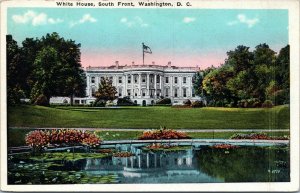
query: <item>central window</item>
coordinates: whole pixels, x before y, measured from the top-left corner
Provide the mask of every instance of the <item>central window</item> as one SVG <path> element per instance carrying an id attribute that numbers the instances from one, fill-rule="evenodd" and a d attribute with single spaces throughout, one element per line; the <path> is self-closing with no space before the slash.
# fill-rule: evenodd
<path id="1" fill-rule="evenodd" d="M 119 79 L 119 83 L 122 83 L 122 76 L 120 76 Z"/>
<path id="2" fill-rule="evenodd" d="M 185 77 L 183 77 L 183 83 L 185 84 L 187 80 L 187 78 Z"/>
<path id="3" fill-rule="evenodd" d="M 165 83 L 169 83 L 169 77 L 166 77 L 165 79 Z"/>
<path id="4" fill-rule="evenodd" d="M 177 84 L 178 82 L 178 77 L 174 77 L 174 83 Z"/>

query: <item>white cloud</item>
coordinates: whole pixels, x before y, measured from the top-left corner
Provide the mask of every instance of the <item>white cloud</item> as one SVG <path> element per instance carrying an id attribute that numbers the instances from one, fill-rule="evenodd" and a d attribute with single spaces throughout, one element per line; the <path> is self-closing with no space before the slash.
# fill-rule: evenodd
<path id="1" fill-rule="evenodd" d="M 96 19 L 89 14 L 86 14 L 82 16 L 82 18 L 77 21 L 71 21 L 70 23 L 70 27 L 72 27 L 76 25 L 86 23 L 86 22 L 93 23 L 97 22 L 97 19 Z"/>
<path id="2" fill-rule="evenodd" d="M 233 21 L 228 22 L 227 25 L 232 26 L 232 25 L 236 25 L 240 23 L 243 24 L 245 24 L 249 27 L 247 28 L 251 28 L 260 21 L 259 18 L 255 17 L 256 18 L 247 18 L 247 16 L 243 14 L 239 14 L 238 16 L 237 14 L 237 19 Z"/>
<path id="3" fill-rule="evenodd" d="M 50 24 L 54 24 L 63 22 L 63 20 L 59 18 L 53 19 L 55 18 L 48 17 L 48 15 L 44 13 L 38 13 L 30 10 L 28 11 L 22 15 L 13 15 L 12 18 L 15 23 L 21 24 L 25 24 L 30 23 L 34 26 Z"/>
<path id="4" fill-rule="evenodd" d="M 150 25 L 146 23 L 145 23 L 141 17 L 135 16 L 137 17 L 132 18 L 134 19 L 129 20 L 128 18 L 124 17 L 120 19 L 120 22 L 127 26 L 128 27 L 138 26 L 143 27 L 147 27 Z"/>
<path id="5" fill-rule="evenodd" d="M 184 23 L 190 23 L 195 21 L 197 19 L 193 17 L 184 17 L 183 20 Z"/>

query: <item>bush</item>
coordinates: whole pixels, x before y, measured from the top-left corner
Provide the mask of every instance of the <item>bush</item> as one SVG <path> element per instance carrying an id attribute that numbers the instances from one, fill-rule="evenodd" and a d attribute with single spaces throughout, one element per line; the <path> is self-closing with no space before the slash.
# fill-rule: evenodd
<path id="1" fill-rule="evenodd" d="M 34 103 L 35 105 L 44 106 L 49 106 L 49 102 L 46 96 L 42 94 L 38 96 Z"/>
<path id="2" fill-rule="evenodd" d="M 132 101 L 131 101 L 129 97 L 126 97 L 122 98 L 118 98 L 117 102 L 117 106 L 135 106 L 138 104 L 136 104 Z"/>
<path id="3" fill-rule="evenodd" d="M 155 103 L 158 104 L 171 104 L 171 99 L 169 98 L 164 98 L 159 100 Z"/>
<path id="4" fill-rule="evenodd" d="M 95 101 L 89 104 L 91 105 L 89 106 L 94 107 L 105 107 L 106 103 L 103 101 Z"/>
<path id="5" fill-rule="evenodd" d="M 262 105 L 263 108 L 272 108 L 273 106 L 273 104 L 271 100 L 265 100 L 263 104 Z"/>
<path id="6" fill-rule="evenodd" d="M 170 139 L 188 139 L 190 138 L 186 133 L 177 131 L 175 130 L 163 128 L 155 130 L 150 130 L 144 131 L 142 135 L 137 139 L 142 140 L 149 140 Z"/>
<path id="7" fill-rule="evenodd" d="M 97 145 L 102 141 L 93 133 L 92 133 L 80 130 L 72 129 L 60 129 L 58 130 L 54 129 L 50 131 L 37 130 L 29 132 L 26 136 L 25 139 L 26 144 L 30 146 L 34 149 L 37 150 L 35 149 L 41 150 L 41 148 L 50 144 L 55 145 L 74 145 L 78 144 L 91 146 L 93 145 Z"/>
<path id="8" fill-rule="evenodd" d="M 188 99 L 187 99 L 183 101 L 183 104 L 187 106 L 190 106 L 191 105 L 191 101 Z"/>
<path id="9" fill-rule="evenodd" d="M 199 108 L 204 106 L 204 103 L 201 101 L 197 101 L 199 100 L 192 102 L 191 107 L 195 108 Z"/>

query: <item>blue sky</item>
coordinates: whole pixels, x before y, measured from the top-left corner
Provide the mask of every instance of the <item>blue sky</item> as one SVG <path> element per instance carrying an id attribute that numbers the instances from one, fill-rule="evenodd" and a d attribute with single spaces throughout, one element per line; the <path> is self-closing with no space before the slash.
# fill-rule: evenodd
<path id="1" fill-rule="evenodd" d="M 154 54 L 146 55 L 146 63 L 150 63 L 154 61 L 158 64 L 165 65 L 169 61 L 178 66 L 193 66 L 198 65 L 204 68 L 211 65 L 218 65 L 223 62 L 226 57 L 226 52 L 235 48 L 239 45 L 245 45 L 252 48 L 261 43 L 267 43 L 273 49 L 277 51 L 288 44 L 288 10 L 266 10 L 264 9 L 256 10 L 192 9 L 93 9 L 49 8 L 8 8 L 8 34 L 12 34 L 19 43 L 27 37 L 40 37 L 48 33 L 57 32 L 64 38 L 74 40 L 82 45 L 82 62 L 83 66 L 105 66 L 113 64 L 115 60 L 119 60 L 121 64 L 130 64 L 132 60 L 136 63 L 141 63 L 142 59 L 141 43 L 143 42 L 151 48 Z"/>

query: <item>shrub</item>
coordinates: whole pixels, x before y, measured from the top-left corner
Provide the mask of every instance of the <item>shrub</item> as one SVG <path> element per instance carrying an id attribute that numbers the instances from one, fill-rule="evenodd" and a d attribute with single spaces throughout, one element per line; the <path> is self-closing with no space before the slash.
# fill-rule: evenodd
<path id="1" fill-rule="evenodd" d="M 148 130 L 143 132 L 143 134 L 137 139 L 144 140 L 167 139 L 186 139 L 190 138 L 186 133 L 177 131 L 175 130 L 163 128 L 155 130 Z"/>
<path id="2" fill-rule="evenodd" d="M 44 147 L 51 144 L 52 145 L 59 145 L 57 146 L 66 145 L 81 145 L 94 146 L 100 144 L 101 140 L 93 133 L 92 133 L 85 131 L 73 129 L 54 129 L 50 131 L 37 130 L 29 132 L 26 136 L 25 139 L 26 144 L 32 147 L 33 147 L 33 149 L 41 151 L 43 147 Z"/>
<path id="3" fill-rule="evenodd" d="M 197 108 L 205 106 L 203 105 L 205 104 L 201 101 L 197 101 L 199 100 L 192 102 L 191 106 L 194 108 Z"/>
<path id="4" fill-rule="evenodd" d="M 188 99 L 187 99 L 183 101 L 183 104 L 187 106 L 190 106 L 191 105 L 191 101 Z"/>
<path id="5" fill-rule="evenodd" d="M 101 101 L 95 101 L 90 103 L 90 106 L 93 107 L 105 107 L 106 103 L 105 102 L 100 100 Z"/>
<path id="6" fill-rule="evenodd" d="M 136 104 L 132 101 L 131 101 L 129 97 L 125 97 L 123 98 L 118 98 L 117 102 L 117 106 L 136 106 Z"/>
<path id="7" fill-rule="evenodd" d="M 50 136 L 49 132 L 40 130 L 36 130 L 29 132 L 25 137 L 25 141 L 27 145 L 32 147 L 35 148 L 40 148 L 45 146 L 49 144 L 50 142 Z"/>
<path id="8" fill-rule="evenodd" d="M 49 104 L 49 102 L 46 96 L 42 94 L 38 96 L 34 103 L 35 105 L 44 106 L 48 106 Z"/>
<path id="9" fill-rule="evenodd" d="M 171 99 L 169 98 L 164 98 L 159 100 L 155 103 L 158 104 L 171 104 Z"/>
<path id="10" fill-rule="evenodd" d="M 249 134 L 235 134 L 230 137 L 230 139 L 248 139 L 265 140 L 288 140 L 289 138 L 289 136 L 269 136 L 265 133 L 251 133 Z"/>
<path id="11" fill-rule="evenodd" d="M 271 100 L 265 100 L 263 104 L 262 105 L 263 108 L 272 108 L 273 106 L 273 104 Z"/>

